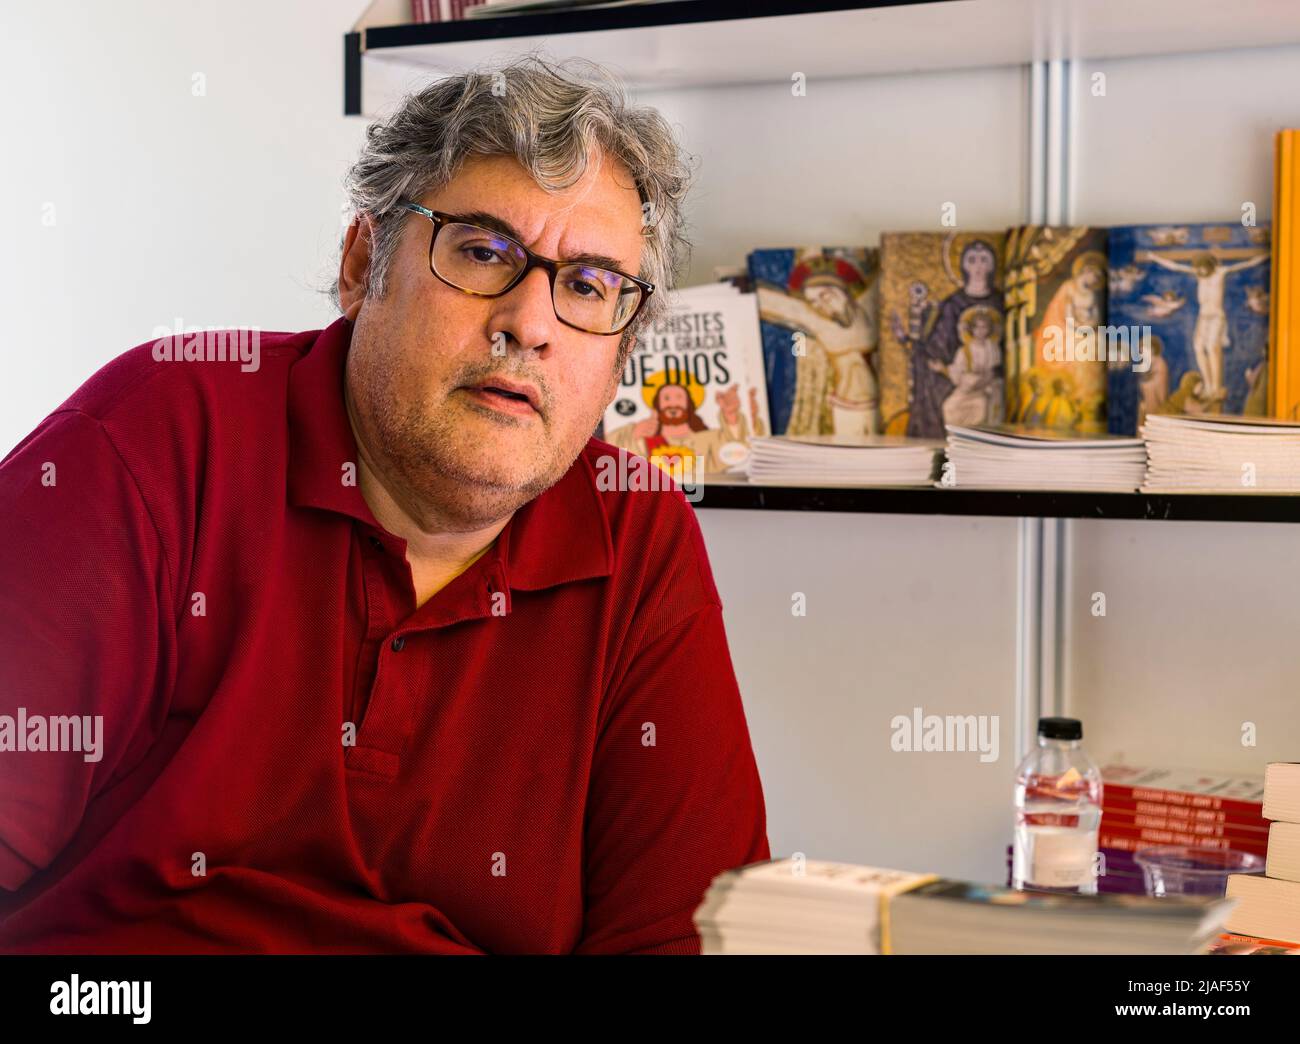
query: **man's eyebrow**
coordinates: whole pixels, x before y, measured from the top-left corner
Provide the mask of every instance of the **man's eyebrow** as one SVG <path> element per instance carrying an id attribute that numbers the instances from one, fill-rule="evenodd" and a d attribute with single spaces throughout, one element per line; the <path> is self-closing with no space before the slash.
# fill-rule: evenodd
<path id="1" fill-rule="evenodd" d="M 456 215 L 464 221 L 479 225 L 505 235 L 522 243 L 523 238 L 510 222 L 488 212 L 478 211 L 471 211 Z M 603 268 L 623 271 L 623 263 L 616 258 L 597 253 L 580 252 L 557 260 L 567 263 L 578 263 Z"/>

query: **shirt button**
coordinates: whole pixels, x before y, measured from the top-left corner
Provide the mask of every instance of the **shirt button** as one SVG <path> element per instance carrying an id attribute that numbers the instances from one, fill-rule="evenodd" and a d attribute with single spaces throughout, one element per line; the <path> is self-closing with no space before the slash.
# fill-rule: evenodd
<path id="1" fill-rule="evenodd" d="M 403 649 L 405 642 L 405 637 L 395 637 L 391 643 L 391 647 L 394 652 L 399 652 Z"/>
<path id="2" fill-rule="evenodd" d="M 384 544 L 376 537 L 372 535 L 369 539 L 372 547 L 378 551 L 384 551 Z"/>

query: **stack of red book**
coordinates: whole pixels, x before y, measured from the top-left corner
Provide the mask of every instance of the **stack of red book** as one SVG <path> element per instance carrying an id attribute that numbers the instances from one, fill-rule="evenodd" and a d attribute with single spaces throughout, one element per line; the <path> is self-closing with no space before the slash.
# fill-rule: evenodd
<path id="1" fill-rule="evenodd" d="M 1143 875 L 1133 856 L 1143 847 L 1174 845 L 1241 851 L 1266 856 L 1269 822 L 1263 818 L 1264 779 L 1173 768 L 1109 763 L 1102 766 L 1103 789 L 1102 814 L 1098 844 L 1105 859 L 1104 872 L 1097 883 L 1100 892 L 1144 892 Z"/>

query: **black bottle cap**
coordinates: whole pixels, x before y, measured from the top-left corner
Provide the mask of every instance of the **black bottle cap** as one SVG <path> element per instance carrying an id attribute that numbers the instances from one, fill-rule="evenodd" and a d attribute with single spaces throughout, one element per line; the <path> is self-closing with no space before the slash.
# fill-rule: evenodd
<path id="1" fill-rule="evenodd" d="M 1082 724 L 1078 719 L 1059 717 L 1045 717 L 1038 720 L 1038 735 L 1045 738 L 1063 740 L 1082 740 Z"/>

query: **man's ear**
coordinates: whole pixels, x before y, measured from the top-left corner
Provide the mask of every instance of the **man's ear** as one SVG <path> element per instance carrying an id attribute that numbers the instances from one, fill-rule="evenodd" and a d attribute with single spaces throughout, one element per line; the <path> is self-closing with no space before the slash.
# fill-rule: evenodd
<path id="1" fill-rule="evenodd" d="M 357 215 L 349 226 L 344 238 L 339 275 L 339 300 L 344 316 L 350 321 L 355 322 L 368 291 L 370 265 L 373 241 L 373 223 L 369 214 L 363 212 Z"/>

